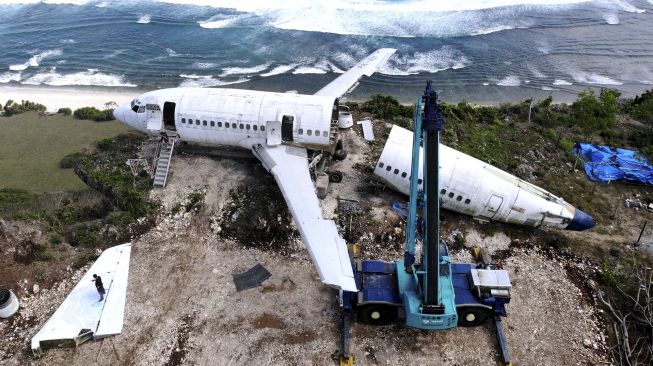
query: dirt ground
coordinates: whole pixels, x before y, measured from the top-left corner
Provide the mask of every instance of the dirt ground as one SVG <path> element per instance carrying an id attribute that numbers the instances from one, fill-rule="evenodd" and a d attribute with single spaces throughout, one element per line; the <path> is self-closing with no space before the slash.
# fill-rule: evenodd
<path id="1" fill-rule="evenodd" d="M 133 241 L 124 327 L 122 334 L 97 342 L 88 342 L 76 348 L 48 350 L 41 359 L 29 356 L 29 341 L 88 267 L 70 273 L 70 278 L 49 289 L 35 291 L 26 290 L 18 316 L 0 322 L 0 364 L 7 365 L 239 365 L 334 365 L 331 354 L 338 349 L 340 312 L 335 291 L 321 284 L 301 240 L 293 239 L 283 252 L 254 248 L 220 237 L 220 222 L 215 220 L 230 202 L 230 190 L 243 184 L 255 184 L 265 171 L 254 168 L 256 161 L 177 155 L 173 159 L 168 187 L 152 191 L 152 195 L 161 201 L 163 208 L 153 229 Z M 521 232 L 509 230 L 489 234 L 485 227 L 465 217 L 446 213 L 450 218 L 444 226 L 444 237 L 453 242 L 457 232 L 466 238 L 465 246 L 482 245 L 509 270 L 513 286 L 512 297 L 504 327 L 514 365 L 586 365 L 609 364 L 606 347 L 606 336 L 592 292 L 591 275 L 600 269 L 590 263 L 541 248 L 538 241 Z M 406 364 L 491 365 L 497 362 L 497 344 L 493 327 L 461 328 L 439 332 L 426 332 L 394 326 L 377 327 L 354 323 L 351 349 L 359 365 Z M 402 197 L 389 191 L 366 189 L 366 175 L 355 164 L 366 164 L 365 151 L 370 148 L 360 137 L 360 131 L 353 129 L 346 134 L 349 157 L 332 168 L 345 172 L 344 182 L 330 187 L 330 195 L 322 204 L 327 217 L 337 211 L 338 198 L 354 200 L 368 207 L 376 231 L 366 231 L 366 226 L 343 228 L 351 240 L 359 243 L 364 257 L 392 259 L 402 256 L 403 222 L 390 208 L 390 203 Z M 250 268 L 259 262 L 273 274 L 261 287 L 237 293 L 231 277 Z M 187 211 L 182 209 L 192 192 L 204 192 L 204 200 Z M 455 261 L 471 261 L 469 250 L 464 246 L 451 249 Z"/>

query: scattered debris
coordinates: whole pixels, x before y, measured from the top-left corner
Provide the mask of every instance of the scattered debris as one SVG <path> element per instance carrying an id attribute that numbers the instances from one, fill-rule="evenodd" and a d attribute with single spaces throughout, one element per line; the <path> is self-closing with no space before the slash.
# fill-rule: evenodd
<path id="1" fill-rule="evenodd" d="M 368 141 L 374 141 L 375 139 L 374 132 L 372 126 L 372 122 L 369 118 L 364 120 L 356 122 L 358 123 L 356 124 L 361 125 L 363 132 L 364 139 Z"/>
<path id="2" fill-rule="evenodd" d="M 264 281 L 271 277 L 271 273 L 259 263 L 257 264 L 249 270 L 243 273 L 234 275 L 233 277 L 233 281 L 236 287 L 236 291 L 241 291 L 261 286 Z"/>
<path id="3" fill-rule="evenodd" d="M 643 203 L 638 200 L 626 199 L 624 202 L 624 206 L 627 208 L 643 208 L 645 205 Z"/>

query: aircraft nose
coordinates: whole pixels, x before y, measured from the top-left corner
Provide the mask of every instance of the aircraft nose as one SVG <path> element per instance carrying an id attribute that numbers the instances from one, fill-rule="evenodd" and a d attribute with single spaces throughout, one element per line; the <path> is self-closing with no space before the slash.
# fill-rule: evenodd
<path id="1" fill-rule="evenodd" d="M 126 123 L 125 116 L 125 107 L 126 106 L 122 105 L 114 109 L 113 114 L 114 118 L 124 123 Z"/>
<path id="2" fill-rule="evenodd" d="M 571 222 L 565 229 L 575 231 L 581 231 L 585 230 L 590 229 L 595 225 L 594 221 L 592 217 L 581 210 L 580 209 L 576 209 L 574 216 Z"/>

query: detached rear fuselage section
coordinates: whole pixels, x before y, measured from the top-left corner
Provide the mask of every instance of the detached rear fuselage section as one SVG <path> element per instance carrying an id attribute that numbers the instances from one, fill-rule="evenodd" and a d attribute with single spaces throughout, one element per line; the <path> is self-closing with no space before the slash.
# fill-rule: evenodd
<path id="1" fill-rule="evenodd" d="M 593 227 L 594 223 L 591 217 L 562 199 L 545 190 L 484 162 L 444 145 L 440 145 L 441 204 L 444 208 L 471 216 L 483 221 L 499 221 L 535 227 L 551 227 L 559 229 L 584 230 Z M 408 194 L 410 178 L 412 132 L 394 125 L 374 172 L 382 181 L 401 193 Z M 422 185 L 422 170 L 423 148 L 420 154 L 420 167 L 418 184 Z"/>
<path id="2" fill-rule="evenodd" d="M 237 146 L 250 150 L 255 144 L 264 144 L 268 146 L 283 145 L 301 146 L 309 149 L 333 152 L 338 139 L 338 111 L 337 98 L 324 96 L 266 92 L 248 90 L 192 88 L 173 88 L 159 90 L 143 94 L 127 105 L 119 107 L 115 112 L 116 117 L 134 128 L 151 135 L 159 135 L 163 132 L 176 135 L 178 140 L 195 144 L 214 146 L 222 145 Z"/>

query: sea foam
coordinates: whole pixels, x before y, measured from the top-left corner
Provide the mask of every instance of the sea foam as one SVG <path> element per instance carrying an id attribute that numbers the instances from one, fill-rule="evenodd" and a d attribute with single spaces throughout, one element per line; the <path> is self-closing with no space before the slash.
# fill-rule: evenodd
<path id="1" fill-rule="evenodd" d="M 249 81 L 249 78 L 240 78 L 236 80 L 232 81 L 225 81 L 208 76 L 192 75 L 179 75 L 186 79 L 179 84 L 179 87 L 206 87 L 221 86 L 225 85 L 241 83 Z"/>
<path id="2" fill-rule="evenodd" d="M 506 77 L 498 81 L 497 81 L 496 85 L 501 86 L 508 86 L 512 87 L 521 85 L 521 81 L 518 77 L 513 75 L 510 75 Z"/>
<path id="3" fill-rule="evenodd" d="M 219 75 L 222 77 L 231 75 L 256 74 L 266 70 L 270 67 L 270 63 L 267 63 L 259 65 L 250 67 L 229 67 L 223 68 L 223 72 Z"/>
<path id="4" fill-rule="evenodd" d="M 142 24 L 146 24 L 150 23 L 151 19 L 151 16 L 149 15 L 143 15 L 138 19 L 137 23 Z"/>
<path id="5" fill-rule="evenodd" d="M 53 68 L 52 70 L 45 72 L 36 74 L 22 81 L 21 84 L 36 85 L 67 86 L 77 85 L 82 86 L 110 86 L 115 87 L 119 86 L 124 87 L 136 87 L 137 85 L 128 82 L 123 75 L 107 74 L 92 71 L 80 72 L 68 74 L 63 74 L 59 73 Z"/>
<path id="6" fill-rule="evenodd" d="M 379 72 L 388 75 L 407 75 L 416 74 L 424 72 L 429 73 L 433 73 L 449 69 L 458 69 L 463 68 L 470 64 L 469 60 L 459 51 L 447 46 L 440 49 L 426 52 L 416 52 L 412 54 L 401 56 L 393 55 L 386 64 L 380 67 Z"/>
<path id="7" fill-rule="evenodd" d="M 59 56 L 63 54 L 63 51 L 60 49 L 50 49 L 52 50 L 47 50 L 33 56 L 23 64 L 18 64 L 12 65 L 8 68 L 13 71 L 21 71 L 26 69 L 29 67 L 35 67 L 39 66 L 41 61 L 46 58 L 51 57 Z"/>
<path id="8" fill-rule="evenodd" d="M 576 82 L 589 84 L 610 85 L 623 85 L 623 83 L 606 76 L 600 75 L 599 74 L 579 71 L 571 75 Z"/>
<path id="9" fill-rule="evenodd" d="M 8 83 L 13 81 L 17 82 L 21 80 L 22 76 L 23 75 L 19 72 L 7 72 L 0 74 L 0 83 Z"/>

